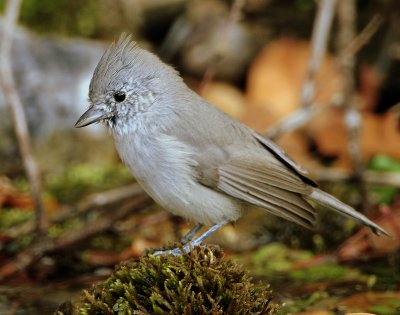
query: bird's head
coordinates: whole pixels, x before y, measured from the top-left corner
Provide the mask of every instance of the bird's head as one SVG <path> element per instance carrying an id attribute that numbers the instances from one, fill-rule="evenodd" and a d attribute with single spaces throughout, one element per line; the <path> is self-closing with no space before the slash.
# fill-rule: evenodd
<path id="1" fill-rule="evenodd" d="M 101 121 L 105 123 L 113 131 L 124 130 L 138 114 L 148 111 L 154 102 L 157 94 L 161 93 L 160 78 L 166 73 L 165 69 L 167 69 L 155 55 L 140 48 L 131 40 L 130 36 L 122 34 L 118 41 L 110 46 L 103 55 L 94 72 L 89 89 L 89 97 L 90 107 L 78 120 L 74 127 L 84 127 L 93 123 Z"/>

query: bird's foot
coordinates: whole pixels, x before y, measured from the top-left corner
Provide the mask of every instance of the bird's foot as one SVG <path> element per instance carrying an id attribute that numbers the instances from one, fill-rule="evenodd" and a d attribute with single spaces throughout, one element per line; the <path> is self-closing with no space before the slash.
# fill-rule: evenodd
<path id="1" fill-rule="evenodd" d="M 157 251 L 152 254 L 154 256 L 166 255 L 181 256 L 182 254 L 189 253 L 193 247 L 194 248 L 196 246 L 201 246 L 199 247 L 205 248 L 205 246 L 203 245 L 198 244 L 194 244 L 195 240 L 194 241 L 189 243 L 182 247 L 174 248 L 175 249 Z"/>
<path id="2" fill-rule="evenodd" d="M 184 253 L 189 253 L 191 250 L 193 248 L 200 245 L 204 239 L 210 235 L 221 227 L 226 224 L 226 222 L 222 222 L 211 227 L 205 232 L 197 238 L 190 242 L 186 244 L 181 248 L 177 248 L 169 250 L 167 250 L 157 251 L 152 254 L 153 256 L 168 255 L 168 254 L 176 256 L 180 256 Z"/>

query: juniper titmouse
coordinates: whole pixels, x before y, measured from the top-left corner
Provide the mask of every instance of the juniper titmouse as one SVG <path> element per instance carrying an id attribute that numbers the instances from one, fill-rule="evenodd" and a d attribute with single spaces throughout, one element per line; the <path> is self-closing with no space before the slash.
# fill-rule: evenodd
<path id="1" fill-rule="evenodd" d="M 187 87 L 177 72 L 153 54 L 140 48 L 127 35 L 122 35 L 119 40 L 107 49 L 96 68 L 89 87 L 90 108 L 77 120 L 76 127 L 83 127 L 98 121 L 104 122 L 111 131 L 120 157 L 130 169 L 145 191 L 159 204 L 173 213 L 198 223 L 213 226 L 209 230 L 192 242 L 192 246 L 197 245 L 208 235 L 226 223 L 235 221 L 251 206 L 262 207 L 268 212 L 307 227 L 313 227 L 315 223 L 315 212 L 308 199 L 360 222 L 378 234 L 387 232 L 349 206 L 317 188 L 304 169 L 286 155 L 280 147 L 217 109 Z"/>

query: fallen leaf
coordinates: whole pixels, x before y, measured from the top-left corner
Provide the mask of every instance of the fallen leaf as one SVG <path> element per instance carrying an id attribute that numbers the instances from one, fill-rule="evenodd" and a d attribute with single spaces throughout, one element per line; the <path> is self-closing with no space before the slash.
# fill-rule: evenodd
<path id="1" fill-rule="evenodd" d="M 112 266 L 118 264 L 121 260 L 120 255 L 118 252 L 106 250 L 88 250 L 83 254 L 83 258 L 85 262 L 91 265 L 98 266 Z"/>
<path id="2" fill-rule="evenodd" d="M 361 112 L 362 127 L 360 130 L 360 141 L 361 157 L 364 162 L 368 161 L 374 156 L 380 154 L 385 154 L 400 160 L 400 134 L 398 130 L 398 121 L 397 112 L 389 111 L 382 115 L 368 112 Z M 331 108 L 323 111 L 318 115 L 312 119 L 306 128 L 308 133 L 315 143 L 319 153 L 325 156 L 337 157 L 336 166 L 348 169 L 352 167 L 347 147 L 348 141 L 347 130 L 345 124 L 345 115 L 343 110 L 338 108 Z"/>
<path id="3" fill-rule="evenodd" d="M 4 176 L 0 176 L 0 209 L 5 204 L 10 196 L 15 194 L 17 193 L 15 188 L 12 186 L 11 182 L 8 178 Z"/>
<path id="4" fill-rule="evenodd" d="M 365 292 L 357 293 L 345 298 L 338 302 L 338 306 L 343 308 L 355 310 L 359 310 L 372 311 L 371 309 L 381 305 L 384 306 L 391 307 L 393 312 L 392 314 L 400 314 L 400 291 L 388 292 L 381 292 L 369 291 Z M 349 314 L 372 314 L 370 313 L 346 313 Z"/>
<path id="5" fill-rule="evenodd" d="M 232 85 L 225 82 L 214 82 L 212 81 L 205 85 L 202 89 L 201 93 L 204 98 L 211 103 L 232 117 L 236 119 L 241 120 L 246 110 L 245 105 L 245 98 L 241 91 Z"/>
<path id="6" fill-rule="evenodd" d="M 251 65 L 248 72 L 247 83 L 247 95 L 249 103 L 257 107 L 266 107 L 270 112 L 270 118 L 274 121 L 281 119 L 291 113 L 300 106 L 301 94 L 302 87 L 306 76 L 310 53 L 310 46 L 309 42 L 286 38 L 282 38 L 271 42 L 260 52 Z M 334 59 L 331 55 L 327 54 L 323 59 L 321 65 L 316 73 L 315 86 L 315 101 L 319 103 L 326 102 L 330 100 L 332 96 L 341 91 L 342 76 L 335 64 Z"/>
<path id="7" fill-rule="evenodd" d="M 374 222 L 385 229 L 393 237 L 378 236 L 373 233 L 366 227 L 361 228 L 356 234 L 351 237 L 341 245 L 337 252 L 338 259 L 342 261 L 348 261 L 373 258 L 382 257 L 395 252 L 400 248 L 400 237 L 398 229 L 400 225 L 400 210 L 397 209 L 389 214 L 385 214 Z"/>

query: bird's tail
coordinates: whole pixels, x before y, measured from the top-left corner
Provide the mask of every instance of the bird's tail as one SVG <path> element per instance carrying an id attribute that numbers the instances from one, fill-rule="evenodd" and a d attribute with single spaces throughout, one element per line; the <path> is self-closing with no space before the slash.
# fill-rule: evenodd
<path id="1" fill-rule="evenodd" d="M 317 188 L 313 188 L 313 192 L 309 195 L 307 197 L 319 204 L 346 216 L 361 223 L 371 229 L 375 234 L 379 235 L 383 234 L 390 237 L 390 234 L 382 228 L 354 209 L 348 205 L 340 201 L 326 192 L 324 192 Z"/>

